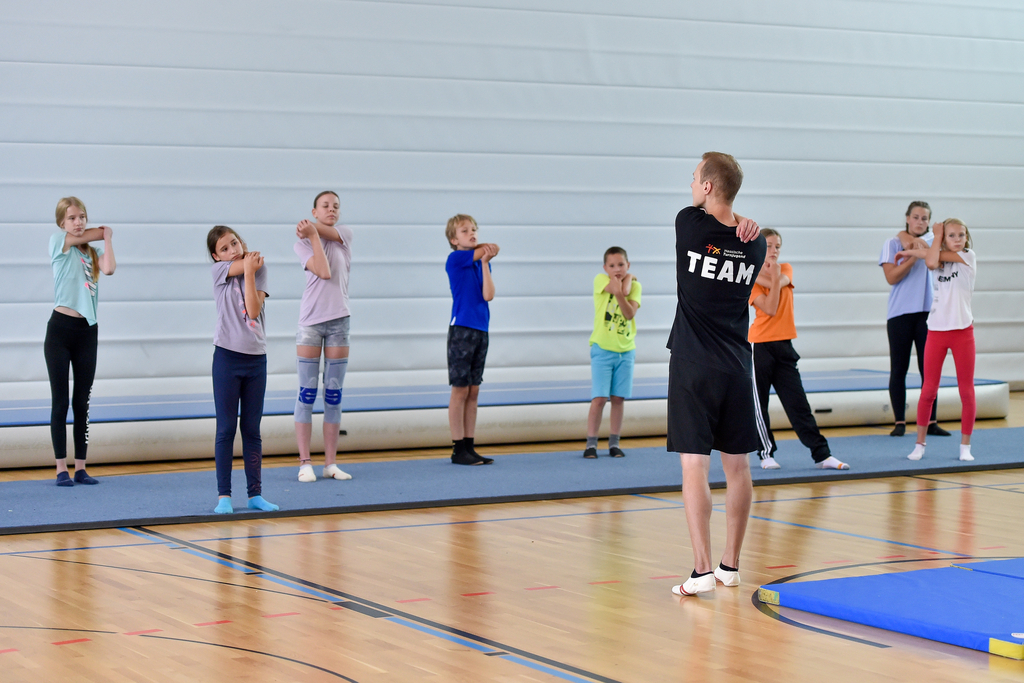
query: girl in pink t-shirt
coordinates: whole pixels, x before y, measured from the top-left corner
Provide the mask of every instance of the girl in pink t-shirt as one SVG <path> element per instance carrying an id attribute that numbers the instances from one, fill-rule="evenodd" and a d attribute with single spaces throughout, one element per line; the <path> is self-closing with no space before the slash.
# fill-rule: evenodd
<path id="1" fill-rule="evenodd" d="M 301 300 L 298 332 L 296 338 L 299 387 L 294 414 L 295 428 L 300 464 L 298 478 L 299 482 L 315 482 L 316 478 L 311 462 L 310 446 L 312 435 L 312 409 L 318 390 L 321 352 L 324 358 L 324 412 L 323 435 L 325 454 L 323 477 L 342 480 L 351 479 L 351 475 L 338 468 L 335 462 L 340 429 L 342 389 L 349 356 L 349 330 L 348 285 L 351 257 L 351 229 L 338 224 L 340 203 L 335 192 L 325 191 L 315 197 L 312 214 L 316 222 L 304 220 L 297 224 L 294 249 L 306 272 L 306 286 Z"/>
<path id="2" fill-rule="evenodd" d="M 928 335 L 925 347 L 923 384 L 917 411 L 917 440 L 914 450 L 907 457 L 911 460 L 919 460 L 924 456 L 928 418 L 937 394 L 942 366 L 948 351 L 952 351 L 962 405 L 960 461 L 973 461 L 970 445 L 976 413 L 974 374 L 976 354 L 971 303 L 976 277 L 976 255 L 972 248 L 972 240 L 966 225 L 959 219 L 952 218 L 933 226 L 935 238 L 929 249 L 908 249 L 897 253 L 897 260 L 913 256 L 924 260 L 935 275 L 935 292 L 932 307 L 928 317 Z"/>

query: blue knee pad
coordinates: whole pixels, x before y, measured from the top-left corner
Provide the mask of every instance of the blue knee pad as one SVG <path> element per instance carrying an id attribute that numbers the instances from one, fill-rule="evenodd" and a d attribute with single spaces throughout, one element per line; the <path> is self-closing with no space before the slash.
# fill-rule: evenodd
<path id="1" fill-rule="evenodd" d="M 316 399 L 318 388 L 319 358 L 309 358 L 297 357 L 297 369 L 299 385 L 297 398 L 294 413 L 294 421 L 298 423 L 311 423 L 313 405 Z"/>
<path id="2" fill-rule="evenodd" d="M 329 359 L 325 360 L 324 383 L 325 390 L 324 397 L 324 422 L 334 424 L 340 424 L 342 411 L 341 406 L 343 385 L 348 363 L 347 357 L 339 359 Z"/>

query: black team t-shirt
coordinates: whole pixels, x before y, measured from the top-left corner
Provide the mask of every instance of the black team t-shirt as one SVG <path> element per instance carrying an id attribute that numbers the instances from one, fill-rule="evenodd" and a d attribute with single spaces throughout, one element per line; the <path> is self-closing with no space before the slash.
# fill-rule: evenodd
<path id="1" fill-rule="evenodd" d="M 751 375 L 751 349 L 747 341 L 749 321 L 748 298 L 766 255 L 766 242 L 762 236 L 745 244 L 736 236 L 736 227 L 727 227 L 701 209 L 691 206 L 681 210 L 676 217 L 677 309 L 667 347 L 681 359 L 728 374 Z"/>

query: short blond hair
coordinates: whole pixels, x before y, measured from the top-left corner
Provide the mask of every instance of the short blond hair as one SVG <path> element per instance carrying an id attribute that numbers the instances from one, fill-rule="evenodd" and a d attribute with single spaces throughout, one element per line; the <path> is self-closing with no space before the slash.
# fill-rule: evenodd
<path id="1" fill-rule="evenodd" d="M 464 222 L 470 222 L 475 227 L 480 228 L 473 217 L 467 214 L 457 214 L 448 220 L 445 231 L 445 233 L 448 243 L 452 250 L 456 250 L 458 248 L 452 243 L 456 236 L 456 232 L 459 225 Z"/>
<path id="2" fill-rule="evenodd" d="M 731 204 L 739 191 L 743 178 L 743 172 L 737 160 L 731 155 L 714 151 L 704 153 L 702 157 L 704 164 L 701 174 L 701 182 L 710 181 L 714 190 L 722 201 Z"/>

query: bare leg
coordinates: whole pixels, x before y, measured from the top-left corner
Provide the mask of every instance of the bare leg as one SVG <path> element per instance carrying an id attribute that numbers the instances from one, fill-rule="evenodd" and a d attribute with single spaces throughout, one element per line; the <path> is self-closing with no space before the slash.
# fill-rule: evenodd
<path id="1" fill-rule="evenodd" d="M 596 397 L 592 399 L 588 415 L 587 432 L 587 437 L 596 437 L 599 433 L 600 426 L 602 421 L 603 411 L 607 398 L 605 397 Z"/>
<path id="2" fill-rule="evenodd" d="M 610 421 L 610 429 L 612 434 L 621 434 L 624 410 L 624 398 L 617 396 L 611 396 Z"/>
<path id="3" fill-rule="evenodd" d="M 465 438 L 474 438 L 477 418 L 478 407 L 479 385 L 467 386 L 468 392 L 465 402 L 463 422 L 463 434 Z"/>
<path id="4" fill-rule="evenodd" d="M 694 569 L 699 575 L 712 571 L 710 535 L 710 519 L 712 510 L 711 495 L 708 480 L 710 457 L 702 454 L 680 453 L 683 475 L 682 491 L 687 524 L 694 556 Z"/>
<path id="5" fill-rule="evenodd" d="M 721 562 L 729 567 L 738 568 L 740 553 L 750 513 L 752 494 L 752 485 L 748 454 L 730 454 L 722 453 L 722 459 L 727 485 L 726 502 L 727 530 L 725 550 Z"/>
<path id="6" fill-rule="evenodd" d="M 917 432 L 916 443 L 923 445 L 926 443 L 926 439 L 927 429 L 928 423 L 918 423 L 917 428 Z"/>
<path id="7" fill-rule="evenodd" d="M 449 422 L 452 441 L 459 441 L 465 437 L 465 425 L 466 403 L 469 395 L 470 387 L 460 387 L 452 386 L 448 412 Z"/>

